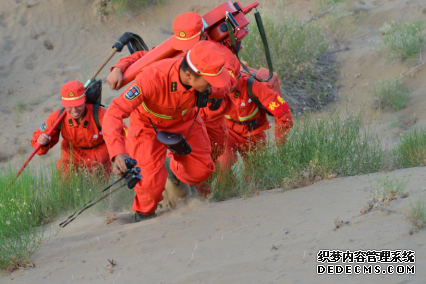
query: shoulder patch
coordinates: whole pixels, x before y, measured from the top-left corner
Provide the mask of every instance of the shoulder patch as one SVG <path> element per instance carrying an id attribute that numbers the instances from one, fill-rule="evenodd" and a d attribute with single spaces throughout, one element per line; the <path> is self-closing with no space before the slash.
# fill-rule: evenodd
<path id="1" fill-rule="evenodd" d="M 138 97 L 141 93 L 140 89 L 138 85 L 133 85 L 127 92 L 124 97 L 126 97 L 124 98 L 130 101 L 133 100 Z"/>
<path id="2" fill-rule="evenodd" d="M 171 92 L 173 92 L 177 91 L 177 82 L 171 82 Z"/>
<path id="3" fill-rule="evenodd" d="M 39 129 L 41 132 L 45 132 L 47 128 L 47 127 L 46 123 L 43 123 L 39 128 Z"/>

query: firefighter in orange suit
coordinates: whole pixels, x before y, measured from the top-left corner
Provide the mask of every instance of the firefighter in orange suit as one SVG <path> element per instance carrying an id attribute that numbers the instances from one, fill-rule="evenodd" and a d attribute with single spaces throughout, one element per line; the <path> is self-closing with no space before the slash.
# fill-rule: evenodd
<path id="1" fill-rule="evenodd" d="M 279 93 L 278 93 L 266 82 L 259 82 L 254 80 L 252 87 L 252 93 L 258 101 L 258 104 L 250 98 L 248 92 L 247 83 L 250 76 L 246 73 L 241 72 L 236 85 L 230 96 L 238 107 L 226 115 L 228 129 L 230 134 L 227 146 L 224 154 L 219 159 L 221 169 L 227 169 L 235 163 L 237 159 L 237 150 L 244 157 L 247 152 L 266 142 L 266 135 L 265 130 L 269 129 L 270 125 L 266 117 L 267 111 L 275 117 L 275 138 L 277 145 L 281 145 L 285 143 L 287 134 L 293 125 L 290 107 Z"/>
<path id="2" fill-rule="evenodd" d="M 215 167 L 210 154 L 211 149 L 206 129 L 200 118 L 196 116 L 196 98 L 199 92 L 207 91 L 212 87 L 222 88 L 230 82 L 230 74 L 224 70 L 225 60 L 214 43 L 207 41 L 201 41 L 182 58 L 178 57 L 159 61 L 152 64 L 138 74 L 134 82 L 117 98 L 113 100 L 106 114 L 104 136 L 111 157 L 114 162 L 114 173 L 119 174 L 126 170 L 125 159 L 129 157 L 136 159 L 141 170 L 142 179 L 135 187 L 135 198 L 132 208 L 135 212 L 134 221 L 138 222 L 155 216 L 157 205 L 163 198 L 162 194 L 168 177 L 168 171 L 165 164 L 167 154 L 170 162 L 169 168 L 174 176 L 181 182 L 191 185 L 200 184 L 212 174 Z M 183 135 L 192 149 L 192 153 L 185 155 L 178 155 L 171 152 L 167 153 L 167 147 L 158 140 L 158 133 L 165 131 Z M 131 116 L 126 145 L 124 143 L 125 138 L 120 132 L 120 126 L 123 119 Z"/>
<path id="3" fill-rule="evenodd" d="M 82 83 L 77 81 L 70 81 L 62 86 L 61 91 L 62 101 L 62 105 L 67 113 L 65 117 L 58 128 L 54 130 L 50 136 L 45 133 L 51 128 L 60 115 L 61 109 L 50 114 L 47 119 L 34 133 L 31 143 L 35 149 L 38 143 L 42 146 L 37 154 L 42 156 L 58 143 L 60 134 L 62 135 L 63 139 L 61 143 L 61 157 L 57 163 L 57 168 L 61 169 L 65 172 L 69 171 L 71 163 L 75 167 L 82 168 L 86 167 L 91 171 L 98 169 L 105 169 L 108 176 L 111 172 L 111 163 L 102 133 L 98 128 L 97 122 L 102 127 L 103 118 L 106 111 L 103 107 L 99 107 L 98 116 L 98 121 L 96 121 L 94 115 L 94 105 L 85 103 L 85 89 Z"/>
<path id="4" fill-rule="evenodd" d="M 229 91 L 240 69 L 240 64 L 237 58 L 231 50 L 223 44 L 213 41 L 210 42 L 214 43 L 225 58 L 225 69 L 230 74 L 232 79 L 227 86 L 220 88 L 212 87 L 211 101 L 208 106 L 200 110 L 200 115 L 204 122 L 207 130 L 212 148 L 212 157 L 215 162 L 224 151 L 226 142 L 229 136 L 224 115 L 235 107 L 229 97 Z M 173 49 L 185 52 L 193 48 L 193 46 L 201 40 L 210 40 L 205 32 L 201 16 L 197 13 L 192 12 L 188 12 L 179 15 L 173 22 L 173 28 L 174 36 L 172 39 Z M 123 74 L 128 67 L 147 54 L 150 51 L 138 51 L 131 55 L 121 59 L 111 68 L 111 72 L 106 79 L 112 89 L 118 89 L 121 85 Z"/>

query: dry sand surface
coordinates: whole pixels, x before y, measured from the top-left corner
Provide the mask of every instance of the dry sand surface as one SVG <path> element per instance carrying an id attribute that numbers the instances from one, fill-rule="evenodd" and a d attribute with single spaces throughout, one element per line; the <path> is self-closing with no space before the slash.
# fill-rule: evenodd
<path id="1" fill-rule="evenodd" d="M 57 230 L 57 224 L 53 224 L 52 238 L 31 258 L 37 268 L 17 271 L 11 274 L 1 274 L 1 283 L 241 283 L 426 283 L 426 253 L 425 230 L 409 235 L 410 224 L 404 220 L 404 213 L 409 207 L 409 200 L 424 197 L 426 168 L 415 168 L 388 173 L 395 178 L 407 178 L 410 198 L 392 202 L 387 211 L 376 210 L 364 215 L 358 214 L 369 198 L 372 182 L 377 179 L 376 175 L 341 178 L 320 182 L 309 187 L 285 192 L 269 191 L 248 199 L 237 199 L 219 203 L 205 203 L 195 200 L 188 205 L 154 219 L 137 224 L 130 224 L 130 214 L 118 213 L 117 220 L 106 226 L 105 216 L 85 214 L 65 229 Z M 0 168 L 5 168 L 10 163 L 17 167 L 33 149 L 28 145 L 32 132 L 42 123 L 49 112 L 60 107 L 59 88 L 66 81 L 75 79 L 85 81 L 109 53 L 111 44 L 125 31 L 136 32 L 144 38 L 150 47 L 160 43 L 170 35 L 171 25 L 175 16 L 186 11 L 204 13 L 222 1 L 170 1 L 133 16 L 111 17 L 101 22 L 95 12 L 92 0 L 0 0 L 0 132 Z M 404 63 L 390 62 L 378 54 L 377 47 L 380 37 L 379 28 L 386 22 L 403 19 L 426 19 L 426 0 L 365 0 L 350 2 L 351 9 L 363 8 L 365 14 L 357 24 L 358 28 L 346 35 L 343 45 L 349 48 L 336 53 L 340 66 L 338 81 L 341 87 L 334 106 L 343 113 L 364 110 L 364 118 L 383 139 L 385 146 L 393 146 L 400 134 L 413 127 L 426 125 L 424 90 L 426 66 L 421 67 L 403 78 L 414 94 L 407 109 L 390 113 L 379 112 L 372 108 L 371 87 L 377 80 L 396 77 L 413 68 Z M 316 276 L 316 254 L 319 249 L 415 249 L 417 261 L 416 275 L 359 276 Z M 289 0 L 285 6 L 287 11 L 305 20 L 317 13 L 315 0 Z M 45 157 L 35 157 L 31 165 L 44 165 L 58 155 L 57 149 Z M 414 119 L 418 122 L 413 126 L 390 126 L 390 120 Z M 104 103 L 108 104 L 119 93 L 110 91 L 104 83 Z M 109 67 L 120 57 L 116 56 L 98 77 L 105 80 Z M 350 223 L 336 230 L 334 222 L 336 218 Z M 262 6 L 276 7 L 276 1 L 260 1 Z M 114 259 L 117 264 L 112 268 L 107 259 Z M 129 55 L 127 51 L 119 56 Z"/>
<path id="2" fill-rule="evenodd" d="M 203 203 L 195 199 L 187 205 L 148 221 L 136 224 L 130 224 L 130 215 L 120 213 L 112 224 L 106 225 L 106 216 L 85 214 L 64 229 L 58 229 L 57 224 L 52 225 L 53 237 L 32 258 L 36 268 L 17 271 L 9 275 L 3 275 L 3 283 L 188 283 L 425 283 L 426 276 L 425 265 L 426 255 L 425 230 L 409 235 L 410 224 L 404 220 L 404 213 L 409 207 L 409 199 L 424 198 L 426 189 L 424 182 L 426 168 L 416 168 L 391 172 L 394 178 L 410 180 L 407 186 L 410 198 L 392 201 L 386 211 L 376 210 L 363 215 L 359 213 L 370 197 L 370 191 L 376 179 L 384 175 L 360 176 L 323 181 L 309 187 L 283 192 L 278 190 L 265 192 L 252 198 L 231 200 L 219 203 Z M 358 275 L 348 276 L 316 275 L 316 255 L 319 249 L 361 250 L 374 249 L 410 249 L 416 252 L 416 275 Z M 335 219 L 350 223 L 335 230 Z M 112 267 L 107 259 L 116 261 L 116 266 Z"/>

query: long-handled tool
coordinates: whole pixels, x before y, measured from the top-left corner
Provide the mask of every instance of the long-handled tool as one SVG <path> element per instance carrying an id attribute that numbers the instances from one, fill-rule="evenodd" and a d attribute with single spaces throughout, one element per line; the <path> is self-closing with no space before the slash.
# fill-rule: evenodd
<path id="1" fill-rule="evenodd" d="M 113 44 L 112 49 L 108 56 L 105 60 L 98 68 L 94 73 L 90 79 L 85 83 L 84 87 L 87 88 L 89 85 L 96 77 L 105 66 L 115 54 L 117 52 L 121 52 L 124 46 L 126 46 L 132 38 L 133 34 L 128 32 L 126 32 Z M 9 184 L 6 188 L 7 191 L 10 187 L 16 180 L 31 160 L 40 149 L 43 146 L 39 144 L 37 146 L 24 163 L 17 173 L 15 177 Z M 68 112 L 64 111 L 57 120 L 51 128 L 46 134 L 51 135 L 53 131 L 66 115 Z"/>

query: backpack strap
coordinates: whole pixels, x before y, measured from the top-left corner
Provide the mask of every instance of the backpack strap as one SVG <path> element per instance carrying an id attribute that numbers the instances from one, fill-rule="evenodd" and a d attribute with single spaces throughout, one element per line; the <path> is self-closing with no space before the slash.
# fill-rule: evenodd
<path id="1" fill-rule="evenodd" d="M 93 107 L 93 117 L 97 127 L 100 133 L 102 130 L 102 128 L 99 121 L 99 112 L 100 104 L 94 104 Z M 61 131 L 61 129 L 62 123 L 59 123 L 56 130 Z M 61 116 L 65 109 L 63 108 L 61 108 L 60 111 L 59 116 Z"/>
<path id="2" fill-rule="evenodd" d="M 268 115 L 273 116 L 273 114 L 266 109 L 260 102 L 257 97 L 253 94 L 252 87 L 255 79 L 254 78 L 250 76 L 247 81 L 247 92 L 249 96 L 250 99 L 260 108 L 265 111 Z"/>
<path id="3" fill-rule="evenodd" d="M 94 104 L 93 107 L 93 117 L 99 132 L 103 131 L 102 130 L 102 128 L 99 121 L 99 112 L 100 104 Z"/>
<path id="4" fill-rule="evenodd" d="M 58 124 L 56 128 L 60 133 L 61 130 L 62 122 Z M 60 110 L 59 117 L 62 115 L 65 110 L 65 108 L 61 108 Z"/>

